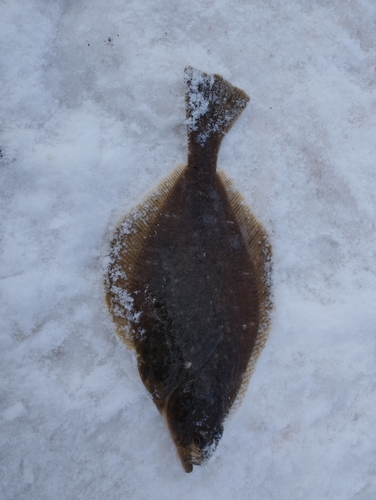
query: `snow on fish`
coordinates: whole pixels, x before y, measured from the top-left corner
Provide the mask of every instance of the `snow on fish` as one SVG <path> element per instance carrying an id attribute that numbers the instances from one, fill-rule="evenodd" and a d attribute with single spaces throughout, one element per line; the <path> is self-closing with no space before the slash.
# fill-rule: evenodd
<path id="1" fill-rule="evenodd" d="M 144 384 L 167 424 L 185 472 L 191 472 L 194 465 L 201 465 L 212 455 L 223 433 L 223 423 L 231 408 L 239 401 L 247 386 L 256 361 L 266 341 L 271 307 L 271 249 L 265 229 L 251 213 L 224 173 L 216 170 L 218 152 L 222 139 L 245 108 L 250 97 L 218 75 L 209 75 L 188 66 L 185 71 L 186 108 L 188 136 L 188 163 L 175 169 L 143 202 L 124 218 L 115 231 L 105 282 L 107 303 L 120 337 L 136 352 L 139 372 Z"/>

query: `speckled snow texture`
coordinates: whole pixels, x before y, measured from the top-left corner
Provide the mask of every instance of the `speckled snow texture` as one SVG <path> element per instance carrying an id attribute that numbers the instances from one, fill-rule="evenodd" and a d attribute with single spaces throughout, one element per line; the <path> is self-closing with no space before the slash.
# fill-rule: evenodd
<path id="1" fill-rule="evenodd" d="M 3 0 L 0 4 L 1 75 L 0 198 L 1 207 L 0 404 L 0 498 L 5 500 L 78 499 L 102 500 L 179 498 L 225 500 L 232 497 L 272 500 L 374 500 L 376 496 L 376 230 L 376 37 L 376 5 L 374 0 L 274 0 L 119 1 Z M 190 65 L 209 73 L 217 73 L 248 93 L 252 100 L 222 143 L 218 163 L 243 194 L 248 205 L 265 226 L 273 244 L 274 315 L 269 337 L 240 409 L 225 423 L 224 435 L 211 461 L 188 476 L 182 469 L 165 426 L 141 382 L 131 353 L 117 339 L 104 300 L 103 276 L 114 226 L 187 155 L 183 70 Z"/>

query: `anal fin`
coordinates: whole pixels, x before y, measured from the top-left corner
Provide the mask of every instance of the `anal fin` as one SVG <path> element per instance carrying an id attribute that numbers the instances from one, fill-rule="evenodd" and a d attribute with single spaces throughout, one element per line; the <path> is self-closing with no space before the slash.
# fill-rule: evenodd
<path id="1" fill-rule="evenodd" d="M 179 164 L 170 174 L 164 178 L 154 190 L 118 224 L 111 245 L 110 260 L 105 278 L 106 302 L 116 326 L 117 334 L 125 343 L 129 349 L 134 349 L 132 322 L 137 322 L 137 318 L 134 314 L 132 306 L 133 300 L 130 294 L 130 285 L 133 279 L 139 262 L 139 258 L 145 242 L 155 221 L 166 202 L 172 190 L 186 168 L 186 164 Z"/>

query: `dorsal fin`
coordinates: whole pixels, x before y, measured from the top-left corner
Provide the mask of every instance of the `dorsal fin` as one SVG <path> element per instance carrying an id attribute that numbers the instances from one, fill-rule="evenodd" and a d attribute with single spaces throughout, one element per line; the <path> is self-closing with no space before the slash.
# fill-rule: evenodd
<path id="1" fill-rule="evenodd" d="M 188 167 L 200 169 L 204 168 L 210 170 L 214 176 L 219 147 L 222 139 L 245 108 L 249 98 L 245 92 L 234 86 L 219 75 L 210 75 L 188 66 L 185 70 L 185 87 L 186 111 L 188 134 Z"/>
<path id="2" fill-rule="evenodd" d="M 218 175 L 226 191 L 227 197 L 238 223 L 244 239 L 245 244 L 256 272 L 256 279 L 259 303 L 259 327 L 256 341 L 239 391 L 230 411 L 231 414 L 239 407 L 246 391 L 251 377 L 254 371 L 256 362 L 265 346 L 269 331 L 270 325 L 272 306 L 272 285 L 271 281 L 272 263 L 272 248 L 266 231 L 263 226 L 251 212 L 244 200 L 240 192 L 236 190 L 232 182 L 222 170 Z"/>
<path id="3" fill-rule="evenodd" d="M 123 340 L 129 349 L 134 349 L 133 332 L 130 323 L 135 320 L 133 313 L 133 300 L 130 294 L 130 285 L 134 276 L 144 244 L 154 223 L 175 185 L 186 168 L 185 164 L 180 164 L 165 178 L 158 185 L 141 203 L 122 219 L 118 225 L 111 243 L 110 259 L 105 278 L 106 302 L 115 323 L 118 336 Z"/>

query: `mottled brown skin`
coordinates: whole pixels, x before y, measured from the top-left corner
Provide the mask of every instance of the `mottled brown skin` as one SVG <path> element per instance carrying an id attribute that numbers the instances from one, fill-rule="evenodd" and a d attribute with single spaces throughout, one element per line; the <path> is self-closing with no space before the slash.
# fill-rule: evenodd
<path id="1" fill-rule="evenodd" d="M 240 388 L 257 335 L 259 318 L 259 306 L 255 273 L 238 224 L 216 170 L 216 161 L 223 132 L 211 136 L 202 147 L 195 139 L 195 134 L 190 134 L 188 166 L 174 188 L 151 230 L 145 243 L 131 287 L 134 311 L 141 313 L 134 338 L 140 374 L 155 403 L 166 419 L 185 470 L 190 473 L 193 464 L 199 464 L 212 453 L 223 432 L 223 422 Z"/>

